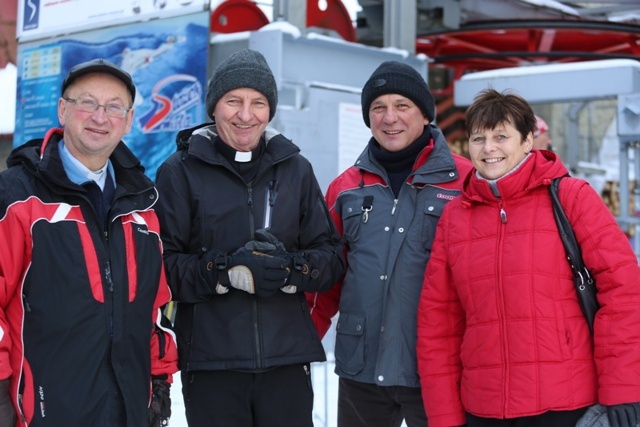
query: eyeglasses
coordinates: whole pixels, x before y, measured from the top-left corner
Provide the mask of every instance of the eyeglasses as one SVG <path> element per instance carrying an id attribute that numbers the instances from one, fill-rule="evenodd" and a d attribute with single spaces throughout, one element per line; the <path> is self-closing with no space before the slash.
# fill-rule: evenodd
<path id="1" fill-rule="evenodd" d="M 104 105 L 99 104 L 93 100 L 89 98 L 80 98 L 76 99 L 72 98 L 63 98 L 65 101 L 76 104 L 77 108 L 81 111 L 92 113 L 94 113 L 101 107 L 103 107 L 106 115 L 111 117 L 120 118 L 124 118 L 131 109 L 118 104 L 113 103 Z"/>

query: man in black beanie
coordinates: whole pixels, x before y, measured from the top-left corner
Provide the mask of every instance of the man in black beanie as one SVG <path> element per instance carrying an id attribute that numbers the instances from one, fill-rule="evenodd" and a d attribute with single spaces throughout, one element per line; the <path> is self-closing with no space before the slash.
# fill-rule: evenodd
<path id="1" fill-rule="evenodd" d="M 364 86 L 361 99 L 364 123 L 371 128 L 372 137 L 357 161 L 330 184 L 326 197 L 330 212 L 346 244 L 347 270 L 343 278 L 327 293 L 307 294 L 313 319 L 321 337 L 327 332 L 334 314 L 340 312 L 336 328 L 336 372 L 339 376 L 338 427 L 399 427 L 404 420 L 408 427 L 423 427 L 427 425 L 417 370 L 416 351 L 416 313 L 426 265 L 437 222 L 446 203 L 459 194 L 464 178 L 472 167 L 468 160 L 451 153 L 441 131 L 431 123 L 435 118 L 435 101 L 424 79 L 412 66 L 396 61 L 388 61 L 381 64 L 372 74 Z"/>
<path id="2" fill-rule="evenodd" d="M 218 65 L 210 79 L 206 100 L 207 113 L 215 120 L 194 129 L 183 130 L 178 137 L 178 152 L 167 159 L 157 172 L 157 187 L 161 196 L 156 208 L 160 220 L 168 281 L 178 305 L 175 321 L 187 421 L 190 427 L 312 426 L 313 396 L 309 363 L 325 360 L 324 350 L 306 307 L 304 292 L 325 292 L 338 280 L 344 269 L 343 249 L 310 164 L 291 141 L 267 126 L 275 114 L 278 100 L 275 79 L 263 55 L 254 50 L 245 49 L 235 53 Z"/>

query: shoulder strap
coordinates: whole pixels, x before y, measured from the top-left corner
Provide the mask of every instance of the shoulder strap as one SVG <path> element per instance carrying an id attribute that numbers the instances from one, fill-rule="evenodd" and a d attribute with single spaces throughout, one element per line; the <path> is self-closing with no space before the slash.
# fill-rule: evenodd
<path id="1" fill-rule="evenodd" d="M 580 305 L 592 333 L 595 314 L 599 307 L 596 297 L 597 290 L 593 279 L 583 261 L 581 251 L 574 234 L 571 224 L 566 215 L 559 199 L 558 193 L 560 182 L 562 178 L 554 178 L 549 188 L 555 218 L 559 233 L 563 243 L 568 261 L 572 271 Z"/>

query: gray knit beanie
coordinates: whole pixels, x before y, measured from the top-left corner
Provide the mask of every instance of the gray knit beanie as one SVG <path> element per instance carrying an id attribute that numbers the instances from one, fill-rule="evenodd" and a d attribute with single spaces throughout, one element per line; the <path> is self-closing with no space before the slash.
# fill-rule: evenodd
<path id="1" fill-rule="evenodd" d="M 405 96 L 413 101 L 420 109 L 431 123 L 435 118 L 435 100 L 428 87 L 423 77 L 411 66 L 397 61 L 385 61 L 373 72 L 368 81 L 364 85 L 361 96 L 362 112 L 364 121 L 367 127 L 370 127 L 369 110 L 371 104 L 377 97 L 387 94 L 399 94 Z"/>
<path id="2" fill-rule="evenodd" d="M 213 112 L 218 101 L 222 96 L 231 90 L 242 88 L 251 88 L 260 92 L 267 98 L 269 106 L 269 121 L 271 121 L 276 112 L 278 97 L 275 79 L 264 57 L 260 52 L 249 49 L 244 49 L 234 53 L 216 66 L 208 85 L 208 91 L 206 97 L 206 107 L 208 115 L 213 118 Z"/>

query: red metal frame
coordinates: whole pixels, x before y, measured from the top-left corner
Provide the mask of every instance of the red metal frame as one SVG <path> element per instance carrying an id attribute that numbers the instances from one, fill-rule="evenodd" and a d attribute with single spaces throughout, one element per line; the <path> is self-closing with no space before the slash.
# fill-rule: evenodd
<path id="1" fill-rule="evenodd" d="M 460 30 L 427 34 L 418 36 L 416 42 L 416 52 L 425 54 L 432 59 L 430 66 L 450 69 L 457 78 L 468 72 L 547 63 L 564 63 L 599 59 L 628 58 L 640 60 L 640 26 L 595 21 L 496 21 L 465 25 Z M 451 86 L 443 89 L 441 95 L 451 95 Z"/>

